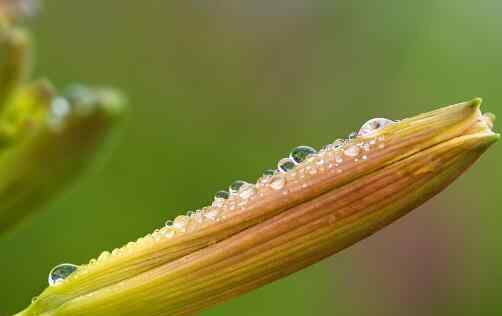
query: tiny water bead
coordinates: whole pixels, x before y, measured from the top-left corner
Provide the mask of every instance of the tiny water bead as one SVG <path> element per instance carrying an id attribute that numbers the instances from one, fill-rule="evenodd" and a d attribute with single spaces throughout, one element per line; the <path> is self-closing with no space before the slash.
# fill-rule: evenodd
<path id="1" fill-rule="evenodd" d="M 212 208 L 204 212 L 203 216 L 208 219 L 212 221 L 216 221 L 217 220 L 220 213 L 220 210 L 216 208 Z"/>
<path id="2" fill-rule="evenodd" d="M 180 231 L 184 232 L 188 223 L 190 220 L 190 218 L 188 216 L 184 215 L 180 215 L 175 218 L 173 223 L 173 227 Z"/>
<path id="3" fill-rule="evenodd" d="M 344 154 L 347 156 L 352 157 L 356 157 L 360 152 L 360 148 L 356 145 L 352 145 L 350 146 L 344 150 Z"/>
<path id="4" fill-rule="evenodd" d="M 251 184 L 246 184 L 242 186 L 241 187 L 239 191 L 239 196 L 243 199 L 248 199 L 256 194 L 257 190 L 255 186 Z"/>
<path id="5" fill-rule="evenodd" d="M 70 275 L 78 269 L 78 266 L 73 264 L 65 263 L 66 264 L 61 264 L 53 268 L 50 272 L 48 278 L 48 282 L 50 286 L 53 286 L 62 282 L 63 281 Z"/>
<path id="6" fill-rule="evenodd" d="M 98 261 L 103 261 L 107 259 L 110 255 L 110 252 L 108 251 L 104 251 L 98 256 L 97 261 L 100 262 Z"/>
<path id="7" fill-rule="evenodd" d="M 282 172 L 286 172 L 294 168 L 295 167 L 295 163 L 289 158 L 282 158 L 278 163 L 278 170 Z"/>
<path id="8" fill-rule="evenodd" d="M 272 169 L 267 169 L 269 170 L 265 170 L 263 173 L 263 176 L 273 176 L 276 172 L 276 170 Z"/>
<path id="9" fill-rule="evenodd" d="M 280 175 L 277 175 L 273 177 L 270 182 L 270 187 L 275 190 L 280 190 L 285 186 L 286 182 L 286 180 L 284 176 Z"/>
<path id="10" fill-rule="evenodd" d="M 316 151 L 314 148 L 307 146 L 299 146 L 295 148 L 294 148 L 290 154 L 290 158 L 294 163 L 298 164 L 304 161 L 307 157 L 316 153 Z"/>
<path id="11" fill-rule="evenodd" d="M 215 195 L 215 199 L 228 199 L 229 195 L 229 192 L 227 191 L 221 190 L 223 191 L 218 191 Z"/>
<path id="12" fill-rule="evenodd" d="M 246 184 L 247 184 L 247 182 L 240 180 L 238 180 L 236 181 L 230 185 L 229 189 L 230 193 L 234 193 L 238 192 L 241 187 Z"/>
<path id="13" fill-rule="evenodd" d="M 358 134 L 358 136 L 369 136 L 382 129 L 388 125 L 395 123 L 394 121 L 388 119 L 382 118 L 376 118 L 370 120 L 363 125 L 360 130 Z"/>
<path id="14" fill-rule="evenodd" d="M 345 141 L 341 139 L 338 139 L 334 141 L 332 145 L 334 148 L 335 149 L 341 148 L 345 143 Z"/>

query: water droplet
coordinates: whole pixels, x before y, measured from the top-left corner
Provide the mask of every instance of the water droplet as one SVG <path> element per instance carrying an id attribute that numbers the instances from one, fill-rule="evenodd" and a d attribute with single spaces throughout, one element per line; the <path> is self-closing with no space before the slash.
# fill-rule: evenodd
<path id="1" fill-rule="evenodd" d="M 61 264 L 55 267 L 50 271 L 48 279 L 49 286 L 53 286 L 62 282 L 63 281 L 70 275 L 78 269 L 78 266 L 76 265 L 65 263 L 66 264 Z"/>
<path id="2" fill-rule="evenodd" d="M 275 190 L 280 190 L 285 186 L 286 180 L 284 176 L 280 175 L 277 175 L 273 177 L 270 182 L 270 187 Z"/>
<path id="3" fill-rule="evenodd" d="M 265 170 L 263 173 L 263 176 L 273 176 L 276 172 L 276 170 L 272 169 L 267 169 L 269 170 Z"/>
<path id="4" fill-rule="evenodd" d="M 335 161 L 338 165 L 339 164 L 343 162 L 343 159 L 340 153 L 336 153 L 335 156 Z"/>
<path id="5" fill-rule="evenodd" d="M 56 116 L 59 117 L 63 117 L 67 115 L 70 111 L 70 105 L 68 101 L 63 97 L 55 97 L 51 105 L 51 113 Z"/>
<path id="6" fill-rule="evenodd" d="M 180 215 L 175 218 L 173 222 L 173 227 L 177 230 L 183 232 L 186 230 L 186 227 L 190 219 L 188 216 L 184 215 Z"/>
<path id="7" fill-rule="evenodd" d="M 299 146 L 295 148 L 294 148 L 290 154 L 289 158 L 295 163 L 298 164 L 302 162 L 309 156 L 316 153 L 316 151 L 314 148 L 307 146 Z"/>
<path id="8" fill-rule="evenodd" d="M 245 184 L 240 188 L 239 195 L 242 199 L 248 199 L 256 194 L 257 190 L 255 186 L 251 184 Z"/>
<path id="9" fill-rule="evenodd" d="M 98 256 L 97 261 L 102 261 L 109 257 L 110 255 L 110 253 L 108 251 L 104 251 Z"/>
<path id="10" fill-rule="evenodd" d="M 211 208 L 211 209 L 206 210 L 203 215 L 210 220 L 214 221 L 217 220 L 220 213 L 220 210 L 215 208 Z"/>
<path id="11" fill-rule="evenodd" d="M 229 192 L 225 191 L 221 190 L 223 191 L 219 191 L 215 194 L 215 198 L 218 199 L 227 199 L 229 196 Z"/>
<path id="12" fill-rule="evenodd" d="M 334 141 L 333 144 L 334 148 L 337 149 L 341 147 L 345 144 L 345 141 L 341 139 L 338 139 Z"/>
<path id="13" fill-rule="evenodd" d="M 234 193 L 238 192 L 241 187 L 242 186 L 246 184 L 247 184 L 247 182 L 240 180 L 238 180 L 236 181 L 230 185 L 229 189 L 230 193 Z"/>
<path id="14" fill-rule="evenodd" d="M 394 123 L 394 121 L 388 119 L 382 118 L 376 118 L 370 120 L 363 125 L 360 130 L 358 134 L 358 136 L 368 136 L 373 134 L 379 130 L 383 129 L 386 126 L 390 124 Z"/>
<path id="15" fill-rule="evenodd" d="M 90 115 L 94 111 L 96 103 L 99 102 L 98 97 L 91 89 L 85 86 L 78 84 L 74 84 L 65 89 L 64 95 L 69 101 L 72 104 L 73 108 L 78 115 L 85 116 Z"/>
<path id="16" fill-rule="evenodd" d="M 312 175 L 313 175 L 317 174 L 317 170 L 316 168 L 312 166 L 308 166 L 307 168 L 307 172 Z"/>
<path id="17" fill-rule="evenodd" d="M 172 226 L 173 222 L 173 220 L 167 220 L 165 223 L 165 227 L 167 227 Z"/>
<path id="18" fill-rule="evenodd" d="M 50 114 L 48 118 L 48 125 L 55 130 L 61 130 L 64 119 L 69 113 L 71 109 L 71 107 L 67 99 L 63 97 L 55 97 L 52 102 Z"/>
<path id="19" fill-rule="evenodd" d="M 295 166 L 295 164 L 291 159 L 287 158 L 282 158 L 278 163 L 278 169 L 282 172 L 286 172 L 294 168 Z"/>
<path id="20" fill-rule="evenodd" d="M 175 236 L 176 232 L 175 228 L 171 226 L 168 226 L 161 229 L 161 235 L 165 237 L 166 238 L 171 238 Z"/>
<path id="21" fill-rule="evenodd" d="M 203 215 L 201 210 L 198 210 L 192 214 L 190 218 L 191 218 L 191 222 L 198 223 L 202 223 L 204 219 Z"/>
<path id="22" fill-rule="evenodd" d="M 218 198 L 216 196 L 211 205 L 215 207 L 223 207 L 224 204 L 226 199 L 222 198 Z"/>
<path id="23" fill-rule="evenodd" d="M 344 154 L 347 156 L 351 157 L 355 157 L 360 153 L 360 149 L 359 147 L 355 145 L 352 145 L 350 146 L 344 150 Z"/>
<path id="24" fill-rule="evenodd" d="M 35 304 L 38 299 L 38 296 L 36 296 L 32 298 L 31 303 L 33 304 L 34 302 Z"/>
<path id="25" fill-rule="evenodd" d="M 353 132 L 351 133 L 347 136 L 348 140 L 351 140 L 357 137 L 358 135 L 358 133 L 357 132 Z"/>

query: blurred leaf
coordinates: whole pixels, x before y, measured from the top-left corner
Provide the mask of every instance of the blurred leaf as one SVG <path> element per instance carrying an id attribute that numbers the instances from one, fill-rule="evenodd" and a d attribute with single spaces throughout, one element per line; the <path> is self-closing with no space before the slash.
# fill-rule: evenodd
<path id="1" fill-rule="evenodd" d="M 17 87 L 26 76 L 29 70 L 30 48 L 29 38 L 25 32 L 21 30 L 0 22 L 0 111 L 1 111 Z"/>
<path id="2" fill-rule="evenodd" d="M 0 230 L 4 230 L 17 222 L 28 213 L 44 204 L 56 193 L 64 189 L 85 167 L 91 163 L 99 147 L 105 140 L 121 113 L 123 105 L 123 101 L 119 94 L 110 90 L 88 90 L 87 99 L 73 98 L 69 101 L 64 97 L 59 97 L 50 98 L 48 103 L 42 102 L 32 102 L 25 94 L 17 99 L 19 103 L 19 108 L 34 105 L 41 107 L 32 111 L 29 116 L 21 114 L 21 119 L 17 118 L 17 126 L 13 130 L 21 124 L 22 136 L 13 138 L 15 143 L 5 150 L 0 156 Z M 23 113 L 20 108 L 15 114 Z"/>
<path id="3" fill-rule="evenodd" d="M 65 96 L 56 96 L 56 92 L 47 81 L 41 80 L 28 85 L 23 83 L 29 67 L 29 40 L 25 33 L 0 20 L 0 233 L 12 226 L 33 210 L 42 206 L 58 192 L 64 189 L 85 167 L 91 163 L 101 144 L 105 141 L 110 131 L 123 111 L 125 100 L 118 92 L 108 89 L 92 89 L 81 86 L 72 86 Z"/>

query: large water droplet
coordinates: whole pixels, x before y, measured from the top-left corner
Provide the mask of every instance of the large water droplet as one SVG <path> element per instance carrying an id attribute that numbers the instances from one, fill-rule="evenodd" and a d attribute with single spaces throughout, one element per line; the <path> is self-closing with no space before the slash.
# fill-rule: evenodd
<path id="1" fill-rule="evenodd" d="M 247 182 L 240 180 L 238 180 L 236 181 L 230 185 L 229 189 L 230 193 L 234 193 L 238 192 L 241 187 L 246 184 L 247 184 Z"/>
<path id="2" fill-rule="evenodd" d="M 370 120 L 363 125 L 360 130 L 358 134 L 358 136 L 368 136 L 373 134 L 379 130 L 383 129 L 386 126 L 390 124 L 394 123 L 394 121 L 388 119 L 382 118 L 376 118 Z"/>
<path id="3" fill-rule="evenodd" d="M 309 156 L 316 153 L 316 151 L 314 148 L 307 146 L 299 146 L 295 148 L 294 148 L 290 154 L 289 158 L 297 164 L 301 163 L 302 162 Z"/>
<path id="4" fill-rule="evenodd" d="M 62 282 L 63 281 L 70 275 L 78 269 L 78 266 L 76 265 L 65 263 L 66 264 L 61 264 L 55 267 L 50 271 L 48 279 L 49 286 L 53 286 Z"/>
<path id="5" fill-rule="evenodd" d="M 279 171 L 284 172 L 286 172 L 294 168 L 295 166 L 295 164 L 291 159 L 287 158 L 282 158 L 278 163 L 278 167 Z"/>

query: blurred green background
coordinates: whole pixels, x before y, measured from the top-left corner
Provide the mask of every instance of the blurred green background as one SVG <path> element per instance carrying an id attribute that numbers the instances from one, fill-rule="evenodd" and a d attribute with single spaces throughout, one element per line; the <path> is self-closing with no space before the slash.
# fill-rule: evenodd
<path id="1" fill-rule="evenodd" d="M 129 97 L 131 110 L 121 132 L 97 163 L 65 193 L 0 240 L 0 315 L 9 316 L 23 308 L 46 286 L 48 271 L 61 262 L 84 263 L 104 250 L 109 250 L 142 236 L 181 212 L 207 205 L 213 193 L 237 179 L 252 181 L 296 145 L 306 144 L 318 147 L 350 133 L 371 117 L 400 118 L 478 96 L 484 97 L 484 110 L 502 115 L 502 0 L 349 1 L 345 0 L 173 1 L 91 0 L 83 1 L 46 1 L 41 15 L 29 24 L 37 40 L 36 77 L 47 76 L 60 88 L 73 82 L 119 86 Z M 210 315 L 500 315 L 502 311 L 501 195 L 502 168 L 497 165 L 502 149 L 499 143 L 469 172 L 446 191 L 410 215 L 346 251 L 294 275 L 203 313 Z"/>

